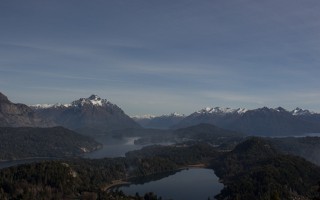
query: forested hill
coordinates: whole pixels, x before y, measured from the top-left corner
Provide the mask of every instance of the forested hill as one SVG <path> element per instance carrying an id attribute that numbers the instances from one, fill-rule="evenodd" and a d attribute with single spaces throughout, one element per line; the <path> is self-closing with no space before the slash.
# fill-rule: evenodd
<path id="1" fill-rule="evenodd" d="M 173 147 L 155 146 L 132 152 L 125 158 L 83 159 L 52 161 L 22 165 L 0 170 L 0 199 L 100 199 L 121 199 L 139 199 L 144 199 L 136 197 L 124 197 L 124 195 L 105 192 L 105 188 L 109 185 L 118 180 L 125 180 L 129 177 L 142 176 L 159 173 L 166 171 L 173 171 L 190 164 L 200 163 L 218 155 L 213 148 L 208 145 L 200 144 L 189 147 Z"/>
<path id="2" fill-rule="evenodd" d="M 76 156 L 81 154 L 87 152 L 93 151 L 100 147 L 101 145 L 92 139 L 62 127 L 44 128 L 40 128 L 22 127 L 18 128 L 6 127 L 0 127 L 0 139 L 1 143 L 0 148 L 0 160 L 8 160 L 21 159 L 33 157 L 60 157 Z"/>
<path id="3" fill-rule="evenodd" d="M 213 166 L 218 177 L 222 179 L 226 187 L 222 191 L 218 196 L 217 199 L 237 199 L 241 200 L 254 199 L 283 199 L 281 200 L 290 199 L 316 199 L 315 197 L 319 196 L 318 192 L 319 188 L 318 184 L 320 180 L 320 168 L 302 158 L 294 156 L 281 154 L 276 151 L 268 141 L 260 138 L 252 138 L 240 144 L 231 152 L 225 154 L 218 159 L 214 159 Z"/>
<path id="4" fill-rule="evenodd" d="M 59 161 L 54 161 L 23 165 L 4 169 L 0 171 L 0 199 L 17 199 L 21 198 L 36 199 L 149 199 L 140 197 L 129 197 L 119 193 L 106 192 L 105 189 L 112 184 L 131 177 L 147 175 L 176 170 L 191 164 L 211 164 L 210 166 L 225 185 L 217 199 L 255 199 L 259 200 L 270 199 L 298 199 L 302 200 L 309 199 L 316 199 L 320 196 L 317 191 L 320 178 L 320 168 L 301 158 L 287 155 L 279 154 L 268 142 L 260 138 L 252 138 L 240 144 L 231 152 L 219 152 L 213 147 L 207 144 L 201 143 L 191 146 L 180 145 L 174 146 L 152 146 L 128 153 L 125 158 L 87 159 L 82 159 Z"/>

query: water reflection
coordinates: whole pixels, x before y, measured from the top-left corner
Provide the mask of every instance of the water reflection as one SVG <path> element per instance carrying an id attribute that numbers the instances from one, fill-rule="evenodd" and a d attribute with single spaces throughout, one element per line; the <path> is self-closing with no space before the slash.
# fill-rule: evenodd
<path id="1" fill-rule="evenodd" d="M 203 199 L 205 200 L 209 198 L 213 200 L 215 195 L 219 194 L 223 187 L 223 184 L 220 183 L 218 178 L 211 169 L 206 169 L 194 168 L 192 169 L 179 171 L 179 172 L 172 174 L 165 173 L 160 178 L 159 174 L 153 177 L 152 176 L 144 177 L 139 180 L 133 180 L 131 185 L 125 185 L 115 188 L 121 190 L 126 194 L 134 195 L 138 193 L 142 195 L 148 192 L 153 192 L 164 199 L 185 200 Z"/>
<path id="2" fill-rule="evenodd" d="M 99 136 L 95 138 L 93 138 L 97 141 L 102 144 L 104 144 L 102 148 L 98 150 L 84 155 L 85 158 L 91 158 L 96 159 L 108 157 L 124 157 L 126 152 L 140 149 L 144 146 L 140 145 L 136 145 L 135 146 L 134 141 L 140 138 L 138 137 L 121 137 L 103 136 Z"/>

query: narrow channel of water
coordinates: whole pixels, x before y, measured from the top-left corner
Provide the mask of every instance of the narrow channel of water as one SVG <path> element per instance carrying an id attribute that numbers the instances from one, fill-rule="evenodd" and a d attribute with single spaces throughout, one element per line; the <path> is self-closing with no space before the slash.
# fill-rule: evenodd
<path id="1" fill-rule="evenodd" d="M 104 144 L 102 148 L 96 151 L 88 153 L 84 155 L 85 158 L 89 158 L 96 159 L 108 157 L 124 157 L 127 152 L 140 149 L 144 146 L 140 145 L 136 145 L 134 144 L 134 140 L 138 139 L 138 137 L 132 137 L 116 138 L 109 136 L 101 136 L 94 138 L 97 141 L 102 144 Z"/>

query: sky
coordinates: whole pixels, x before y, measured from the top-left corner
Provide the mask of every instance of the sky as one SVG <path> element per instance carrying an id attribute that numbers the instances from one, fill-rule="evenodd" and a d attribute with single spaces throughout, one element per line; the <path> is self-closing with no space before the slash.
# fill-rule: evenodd
<path id="1" fill-rule="evenodd" d="M 74 100 L 96 94 L 118 105 L 129 115 L 153 114 L 158 115 L 174 112 L 188 114 L 206 107 L 256 108 L 265 106 L 270 107 L 281 106 L 289 110 L 298 107 L 320 112 L 320 0 L 270 0 L 266 1 L 246 0 L 86 0 L 0 0 L 0 92 L 4 93 L 11 101 L 28 104 L 47 103 L 69 103 Z"/>

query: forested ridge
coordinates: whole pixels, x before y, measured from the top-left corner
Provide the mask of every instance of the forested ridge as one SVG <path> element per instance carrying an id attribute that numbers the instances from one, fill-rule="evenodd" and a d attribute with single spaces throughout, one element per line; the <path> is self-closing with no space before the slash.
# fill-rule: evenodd
<path id="1" fill-rule="evenodd" d="M 82 159 L 51 161 L 23 165 L 4 169 L 0 171 L 0 199 L 16 199 L 21 197 L 29 199 L 47 199 L 82 198 L 86 196 L 96 197 L 99 199 L 110 199 L 114 195 L 121 195 L 121 193 L 109 193 L 104 190 L 116 180 L 125 180 L 131 177 L 143 176 L 168 171 L 173 171 L 189 164 L 193 164 L 208 161 L 215 152 L 213 148 L 205 144 L 200 144 L 190 147 L 165 147 L 159 146 L 149 147 L 138 151 L 132 152 L 125 158 L 86 159 Z M 149 193 L 149 196 L 156 196 Z"/>
<path id="2" fill-rule="evenodd" d="M 280 154 L 274 149 L 270 142 L 260 138 L 252 138 L 240 144 L 232 151 L 221 156 L 217 159 L 213 160 L 212 165 L 217 176 L 221 178 L 226 187 L 221 192 L 217 197 L 217 199 L 275 199 L 317 199 L 319 195 L 320 167 L 313 164 L 300 157 L 289 155 Z"/>
<path id="3" fill-rule="evenodd" d="M 130 197 L 125 195 L 120 191 L 106 191 L 107 187 L 120 180 L 127 180 L 133 177 L 137 177 L 169 171 L 173 171 L 192 164 L 204 163 L 210 166 L 226 186 L 216 198 L 221 199 L 317 199 L 318 182 L 320 178 L 320 168 L 302 158 L 278 153 L 266 140 L 258 138 L 252 138 L 240 144 L 232 152 L 220 152 L 214 147 L 204 143 L 190 146 L 179 145 L 171 146 L 153 146 L 127 153 L 126 158 L 82 159 L 51 161 L 23 165 L 4 169 L 0 171 L 0 199 L 121 199 L 157 199 L 156 195 L 152 193 L 146 195 Z"/>
<path id="4" fill-rule="evenodd" d="M 57 157 L 61 158 L 63 157 L 78 156 L 86 152 L 90 152 L 95 150 L 101 147 L 101 144 L 89 137 L 81 135 L 75 132 L 62 127 L 42 128 L 21 127 L 17 128 L 9 127 L 0 127 L 0 139 L 1 143 L 0 148 L 0 160 L 11 160 L 28 158 L 33 157 Z"/>

